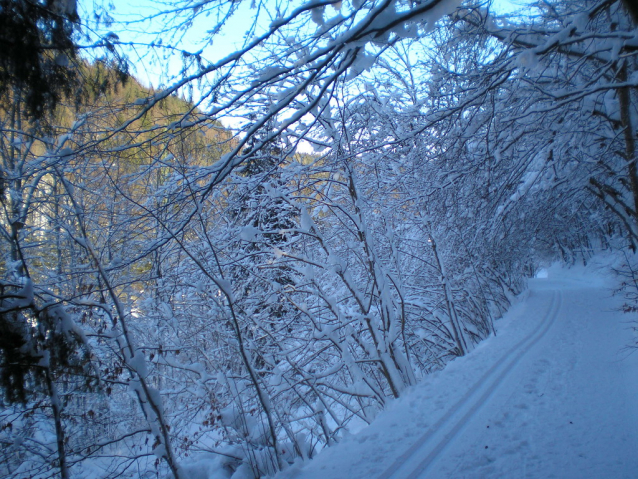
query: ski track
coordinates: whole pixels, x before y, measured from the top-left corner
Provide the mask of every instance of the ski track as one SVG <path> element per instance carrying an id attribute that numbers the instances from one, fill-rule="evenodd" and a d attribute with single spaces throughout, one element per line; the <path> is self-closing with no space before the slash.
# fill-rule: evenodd
<path id="1" fill-rule="evenodd" d="M 468 356 L 454 360 L 443 370 L 425 377 L 422 383 L 391 404 L 371 425 L 348 437 L 307 463 L 298 463 L 277 475 L 277 479 L 522 479 L 638 479 L 638 352 L 632 355 L 622 349 L 630 341 L 629 318 L 614 310 L 620 305 L 616 298 L 612 298 L 608 278 L 558 270 L 555 278 L 531 281 L 529 290 L 500 322 L 498 335 L 483 342 Z"/>
<path id="2" fill-rule="evenodd" d="M 535 479 L 637 479 L 638 475 L 638 356 L 622 349 L 628 344 L 629 317 L 615 310 L 619 304 L 609 291 L 597 284 L 588 284 L 580 278 L 569 278 L 563 281 L 545 283 L 563 288 L 563 305 L 555 325 L 510 374 L 485 407 L 468 420 L 466 432 L 455 439 L 421 477 L 448 479 L 526 478 Z"/>
<path id="3" fill-rule="evenodd" d="M 457 403 L 409 449 L 378 477 L 378 479 L 402 478 L 411 479 L 416 479 L 426 472 L 428 468 L 454 439 L 468 422 L 489 399 L 526 354 L 544 337 L 557 318 L 562 302 L 562 295 L 560 291 L 554 291 L 549 309 L 546 313 L 539 329 L 526 337 L 514 346 L 483 375 Z M 421 457 L 426 454 L 428 455 L 414 467 L 410 467 L 414 459 Z"/>

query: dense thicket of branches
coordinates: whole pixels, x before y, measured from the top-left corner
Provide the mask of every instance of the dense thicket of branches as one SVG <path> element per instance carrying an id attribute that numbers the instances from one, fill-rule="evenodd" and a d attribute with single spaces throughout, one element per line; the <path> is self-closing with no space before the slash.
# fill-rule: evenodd
<path id="1" fill-rule="evenodd" d="M 244 48 L 218 62 L 207 62 L 203 53 L 182 52 L 183 70 L 172 85 L 154 90 L 132 81 L 118 85 L 118 72 L 103 60 L 68 66 L 81 81 L 83 95 L 66 97 L 36 121 L 26 83 L 4 76 L 1 122 L 0 317 L 0 475 L 8 477 L 208 477 L 216 472 L 237 478 L 265 476 L 340 440 L 350 423 L 370 422 L 386 402 L 498 330 L 498 319 L 540 264 L 550 260 L 586 261 L 596 249 L 638 244 L 638 174 L 636 170 L 636 31 L 620 0 L 539 2 L 525 14 L 497 17 L 484 5 L 463 5 L 445 0 L 417 2 L 369 1 L 260 4 Z M 212 37 L 238 9 L 238 2 L 184 2 L 165 12 L 163 36 L 197 22 L 202 14 L 219 20 Z M 117 53 L 116 33 L 93 42 Z M 174 51 L 182 47 L 156 41 L 149 49 Z M 57 16 L 56 4 L 30 4 Z M 234 117 L 232 130 L 219 121 Z M 271 13 L 268 25 L 258 18 Z"/>

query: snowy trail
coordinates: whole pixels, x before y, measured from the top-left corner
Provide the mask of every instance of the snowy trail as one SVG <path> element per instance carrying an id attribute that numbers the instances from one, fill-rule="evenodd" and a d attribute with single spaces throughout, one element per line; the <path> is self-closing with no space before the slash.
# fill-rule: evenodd
<path id="1" fill-rule="evenodd" d="M 548 279 L 532 280 L 528 294 L 499 323 L 499 334 L 478 346 L 468 357 L 456 359 L 442 371 L 427 377 L 406 396 L 396 401 L 369 426 L 304 465 L 293 466 L 277 477 L 310 479 L 499 478 L 621 479 L 638 478 L 638 353 L 632 355 L 622 349 L 633 338 L 627 323 L 629 317 L 616 311 L 618 300 L 611 297 L 610 282 L 583 269 L 567 271 L 553 268 Z"/>
<path id="2" fill-rule="evenodd" d="M 462 429 L 474 416 L 481 407 L 486 403 L 516 366 L 524 355 L 543 338 L 555 321 L 561 306 L 561 291 L 553 292 L 551 305 L 545 314 L 543 321 L 539 326 L 539 330 L 524 338 L 514 346 L 482 376 L 466 394 L 431 428 L 407 451 L 392 464 L 385 472 L 380 475 L 378 479 L 401 478 L 413 479 L 420 478 L 446 447 L 459 433 Z M 432 446 L 428 447 L 431 442 Z"/>
<path id="3" fill-rule="evenodd" d="M 612 309 L 617 305 L 608 289 L 567 278 L 560 281 L 547 281 L 533 286 L 538 294 L 545 288 L 560 288 L 564 301 L 555 326 L 504 382 L 486 407 L 468 421 L 465 433 L 455 441 L 424 475 L 414 477 L 469 478 L 497 477 L 578 479 L 583 478 L 638 478 L 638 354 L 631 355 L 622 349 L 631 337 L 626 322 L 629 318 Z"/>

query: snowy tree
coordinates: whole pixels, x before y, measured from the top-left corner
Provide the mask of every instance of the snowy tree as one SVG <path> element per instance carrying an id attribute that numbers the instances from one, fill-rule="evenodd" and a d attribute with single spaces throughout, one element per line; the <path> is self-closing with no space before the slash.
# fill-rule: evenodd
<path id="1" fill-rule="evenodd" d="M 630 113 L 635 106 L 631 78 L 635 61 L 635 49 L 632 45 L 632 26 L 620 2 L 576 4 L 572 2 L 538 5 L 539 15 L 518 26 L 513 22 L 491 17 L 483 10 L 460 12 L 453 28 L 460 30 L 458 35 L 452 36 L 452 45 L 458 45 L 459 38 L 468 35 L 472 46 L 481 41 L 494 45 L 496 52 L 482 63 L 467 77 L 468 85 L 461 101 L 478 103 L 491 96 L 480 92 L 481 84 L 495 93 L 492 102 L 495 108 L 493 132 L 497 141 L 495 151 L 501 157 L 507 154 L 523 162 L 513 168 L 512 184 L 516 185 L 500 203 L 499 213 L 506 213 L 527 193 L 551 189 L 581 205 L 590 203 L 582 194 L 586 189 L 598 197 L 622 224 L 631 244 L 635 242 L 634 172 L 633 167 L 635 132 Z M 586 206 L 593 216 L 601 217 L 596 207 Z"/>
<path id="2" fill-rule="evenodd" d="M 98 467 L 102 478 L 165 474 L 182 479 L 196 475 L 196 468 L 220 468 L 239 477 L 263 477 L 338 441 L 351 422 L 369 422 L 388 401 L 497 331 L 497 320 L 542 260 L 586 260 L 592 249 L 610 244 L 618 233 L 638 244 L 635 168 L 635 37 L 621 2 L 542 2 L 530 16 L 496 17 L 486 8 L 442 0 L 416 2 L 367 1 L 258 5 L 244 46 L 223 60 L 207 62 L 204 51 L 188 52 L 167 41 L 149 46 L 156 52 L 175 51 L 183 57 L 183 70 L 164 87 L 146 89 L 133 80 L 115 89 L 123 75 L 106 60 L 85 65 L 84 95 L 66 99 L 40 123 L 25 114 L 24 97 L 14 93 L 2 114 L 2 276 L 0 286 L 2 392 L 6 398 L 1 410 L 2 473 L 88 477 Z M 161 36 L 175 38 L 206 15 L 217 20 L 204 41 L 213 41 L 240 3 L 178 3 L 158 16 L 166 20 Z M 129 46 L 119 30 L 92 40 L 120 56 Z M 112 28 L 109 11 L 97 15 Z M 233 131 L 219 122 L 232 119 Z M 315 151 L 301 155 L 300 144 Z"/>

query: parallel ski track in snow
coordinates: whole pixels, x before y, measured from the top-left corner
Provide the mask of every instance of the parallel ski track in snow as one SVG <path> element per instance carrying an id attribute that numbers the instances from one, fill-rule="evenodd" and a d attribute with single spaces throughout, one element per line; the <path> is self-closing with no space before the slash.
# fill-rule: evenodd
<path id="1" fill-rule="evenodd" d="M 405 452 L 388 468 L 377 479 L 399 478 L 404 479 L 416 479 L 422 476 L 445 448 L 451 443 L 462 429 L 489 399 L 504 380 L 516 367 L 524 356 L 543 338 L 555 322 L 562 305 L 562 293 L 554 290 L 549 308 L 539 327 L 536 331 L 520 341 L 505 353 L 466 393 L 462 398 L 458 401 Z M 407 463 L 414 463 L 421 456 L 425 457 L 415 466 Z"/>

